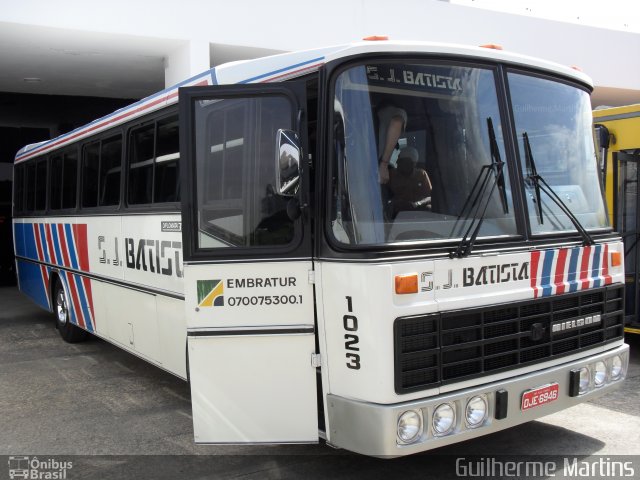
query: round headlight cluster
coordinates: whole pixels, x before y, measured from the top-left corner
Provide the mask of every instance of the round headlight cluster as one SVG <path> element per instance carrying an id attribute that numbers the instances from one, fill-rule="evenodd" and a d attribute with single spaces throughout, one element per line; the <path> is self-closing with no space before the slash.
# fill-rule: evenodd
<path id="1" fill-rule="evenodd" d="M 603 361 L 599 361 L 595 363 L 594 374 L 594 383 L 595 387 L 600 387 L 604 385 L 606 380 L 606 366 Z"/>
<path id="2" fill-rule="evenodd" d="M 472 397 L 467 403 L 465 411 L 465 419 L 468 427 L 474 428 L 483 424 L 487 416 L 488 410 L 488 403 L 486 397 L 482 395 Z"/>
<path id="3" fill-rule="evenodd" d="M 401 414 L 398 419 L 397 428 L 397 434 L 399 439 L 403 442 L 410 443 L 418 438 L 422 430 L 422 419 L 419 413 L 413 410 L 409 410 Z"/>
<path id="4" fill-rule="evenodd" d="M 441 404 L 434 410 L 432 422 L 433 429 L 436 435 L 445 435 L 451 432 L 455 426 L 456 414 L 454 406 L 448 403 Z"/>
<path id="5" fill-rule="evenodd" d="M 617 380 L 622 376 L 623 370 L 623 364 L 622 360 L 620 356 L 617 355 L 612 358 L 611 373 L 611 380 Z"/>

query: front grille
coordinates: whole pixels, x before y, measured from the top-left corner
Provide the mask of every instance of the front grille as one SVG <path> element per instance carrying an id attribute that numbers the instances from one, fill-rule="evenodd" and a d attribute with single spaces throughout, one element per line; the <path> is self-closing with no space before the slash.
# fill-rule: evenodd
<path id="1" fill-rule="evenodd" d="M 395 388 L 397 393 L 407 393 L 488 374 L 509 370 L 563 356 L 622 338 L 624 323 L 624 286 L 609 286 L 603 288 L 514 303 L 428 315 L 398 318 L 394 324 L 395 356 Z M 552 325 L 565 321 L 572 326 L 552 333 Z M 589 323 L 589 319 L 600 314 L 601 322 Z"/>

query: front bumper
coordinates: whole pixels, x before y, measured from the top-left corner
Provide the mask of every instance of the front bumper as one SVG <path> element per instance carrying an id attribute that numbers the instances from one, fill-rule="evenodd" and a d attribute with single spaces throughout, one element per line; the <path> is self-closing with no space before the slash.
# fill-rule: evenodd
<path id="1" fill-rule="evenodd" d="M 428 398 L 390 405 L 373 404 L 328 394 L 327 405 L 330 429 L 327 433 L 327 439 L 332 445 L 366 455 L 384 457 L 396 457 L 419 452 L 466 440 L 498 431 L 548 415 L 597 397 L 618 388 L 624 379 L 628 368 L 629 348 L 625 343 L 613 349 L 554 367 L 489 384 Z M 598 388 L 594 385 L 593 367 L 588 391 L 578 396 L 570 396 L 570 372 L 594 365 L 601 360 L 607 365 L 606 383 Z M 409 410 L 417 411 L 422 419 L 422 429 L 414 443 L 406 444 L 399 440 L 397 434 L 398 416 Z M 555 401 L 525 410 L 520 410 L 523 393 L 535 388 L 554 383 L 559 384 L 559 395 Z M 448 435 L 439 436 L 434 432 L 431 421 L 434 410 L 443 403 L 451 403 L 457 413 L 454 427 Z M 464 413 L 467 400 L 478 395 L 484 395 L 488 401 L 488 416 L 479 426 L 472 428 L 467 426 Z M 622 359 L 623 367 L 621 376 L 615 380 L 610 378 L 612 359 L 617 355 Z M 500 396 L 500 412 L 497 419 L 496 400 Z"/>

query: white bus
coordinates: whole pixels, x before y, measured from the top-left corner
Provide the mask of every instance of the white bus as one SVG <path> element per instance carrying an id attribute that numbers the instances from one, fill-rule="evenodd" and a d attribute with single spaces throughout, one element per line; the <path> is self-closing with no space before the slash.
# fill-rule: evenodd
<path id="1" fill-rule="evenodd" d="M 196 443 L 289 443 L 325 440 L 331 445 L 374 456 L 402 456 L 501 430 L 583 402 L 619 387 L 627 372 L 628 349 L 623 340 L 623 245 L 608 223 L 591 132 L 590 79 L 577 70 L 496 49 L 382 40 L 290 53 L 220 66 L 57 138 L 19 150 L 15 161 L 14 214 L 15 252 L 20 289 L 45 310 L 53 311 L 62 338 L 73 343 L 94 334 L 190 382 Z"/>

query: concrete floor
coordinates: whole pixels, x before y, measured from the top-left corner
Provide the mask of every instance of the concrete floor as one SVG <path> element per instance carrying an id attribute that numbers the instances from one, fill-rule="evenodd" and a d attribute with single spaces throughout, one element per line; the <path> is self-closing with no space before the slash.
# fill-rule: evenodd
<path id="1" fill-rule="evenodd" d="M 0 291 L 0 455 L 74 456 L 75 468 L 66 478 L 125 478 L 130 477 L 147 478 L 392 478 L 402 472 L 401 478 L 455 478 L 455 458 L 462 456 L 508 455 L 520 458 L 524 455 L 559 456 L 640 455 L 640 337 L 627 337 L 631 347 L 631 365 L 623 388 L 599 399 L 512 429 L 422 454 L 395 460 L 378 460 L 335 450 L 325 445 L 247 446 L 198 446 L 194 444 L 188 384 L 97 338 L 80 344 L 67 344 L 60 339 L 54 327 L 52 315 L 39 309 L 13 287 L 2 287 Z M 8 473 L 0 457 L 0 480 Z"/>

